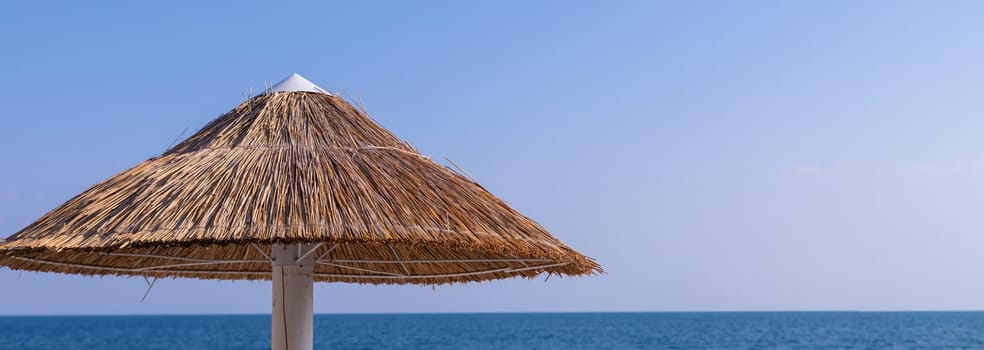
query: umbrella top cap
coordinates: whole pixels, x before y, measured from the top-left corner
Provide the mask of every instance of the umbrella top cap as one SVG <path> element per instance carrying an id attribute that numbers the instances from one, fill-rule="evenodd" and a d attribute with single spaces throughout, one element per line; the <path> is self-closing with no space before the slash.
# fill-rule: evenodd
<path id="1" fill-rule="evenodd" d="M 304 91 L 322 93 L 331 95 L 328 91 L 318 86 L 296 73 L 294 73 L 271 87 L 267 92 L 281 92 Z"/>

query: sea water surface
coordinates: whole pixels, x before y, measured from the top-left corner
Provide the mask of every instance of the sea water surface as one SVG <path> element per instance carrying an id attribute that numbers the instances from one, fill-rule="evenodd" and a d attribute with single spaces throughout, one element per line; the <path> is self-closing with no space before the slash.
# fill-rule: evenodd
<path id="1" fill-rule="evenodd" d="M 414 314 L 316 315 L 315 320 L 315 347 L 321 349 L 984 349 L 984 312 L 737 312 L 733 313 L 587 313 L 497 314 Z M 269 349 L 270 315 L 203 316 L 112 316 L 0 317 L 0 349 Z"/>

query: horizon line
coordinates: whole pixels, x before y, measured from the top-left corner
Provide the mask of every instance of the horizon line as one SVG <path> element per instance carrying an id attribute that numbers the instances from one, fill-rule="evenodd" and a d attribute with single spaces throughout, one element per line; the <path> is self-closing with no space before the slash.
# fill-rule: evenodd
<path id="1" fill-rule="evenodd" d="M 668 311 L 481 311 L 471 312 L 467 311 L 457 312 L 354 312 L 332 313 L 314 313 L 315 316 L 374 316 L 427 315 L 519 315 L 542 314 L 711 314 L 732 313 L 736 314 L 747 313 L 775 314 L 786 313 L 984 313 L 984 309 L 919 309 L 905 310 L 901 309 L 893 310 L 853 310 L 846 309 L 842 310 L 690 310 Z M 0 314 L 0 318 L 9 317 L 169 317 L 192 316 L 272 316 L 268 313 L 172 313 L 120 314 L 109 313 L 105 314 Z"/>

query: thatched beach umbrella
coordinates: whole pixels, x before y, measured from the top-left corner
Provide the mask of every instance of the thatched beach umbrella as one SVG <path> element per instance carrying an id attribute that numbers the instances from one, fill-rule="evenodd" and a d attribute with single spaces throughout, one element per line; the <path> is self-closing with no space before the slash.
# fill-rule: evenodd
<path id="1" fill-rule="evenodd" d="M 560 242 L 537 223 L 517 212 L 477 183 L 429 159 L 370 119 L 364 112 L 295 74 L 209 123 L 202 130 L 163 153 L 91 187 L 0 243 L 0 265 L 14 269 L 93 275 L 273 280 L 273 348 L 311 349 L 313 338 L 313 281 L 377 284 L 443 284 L 551 274 L 573 276 L 601 273 L 599 265 Z"/>

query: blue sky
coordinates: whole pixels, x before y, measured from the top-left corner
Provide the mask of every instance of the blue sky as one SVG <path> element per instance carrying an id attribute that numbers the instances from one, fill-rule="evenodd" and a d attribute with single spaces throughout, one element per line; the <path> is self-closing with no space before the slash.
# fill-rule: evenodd
<path id="1" fill-rule="evenodd" d="M 506 281 L 436 288 L 318 284 L 315 312 L 627 311 L 786 310 L 899 310 L 984 309 L 984 215 L 984 117 L 984 53 L 982 4 L 975 2 L 836 1 L 820 2 L 630 2 L 509 1 L 413 3 L 376 1 L 288 3 L 257 2 L 61 3 L 12 2 L 0 5 L 1 83 L 0 170 L 0 236 L 10 235 L 85 188 L 164 150 L 187 128 L 186 136 L 264 87 L 294 72 L 363 103 L 377 121 L 430 156 L 454 160 L 496 194 L 605 267 L 609 275 L 592 278 Z M 167 280 L 158 283 L 146 303 L 138 303 L 146 285 L 139 279 L 25 273 L 0 269 L 0 314 L 269 313 L 268 283 Z"/>

